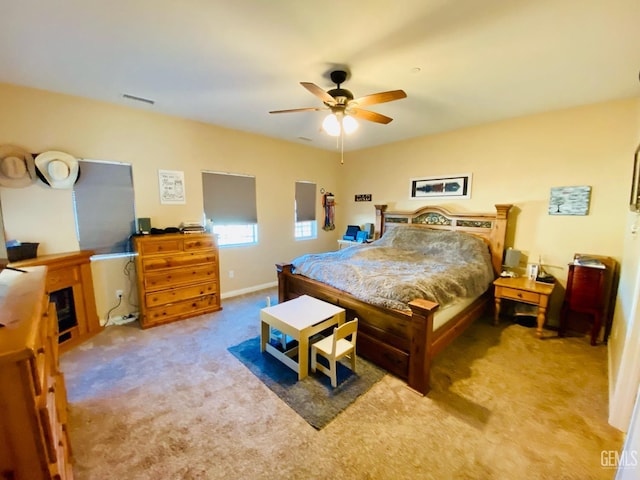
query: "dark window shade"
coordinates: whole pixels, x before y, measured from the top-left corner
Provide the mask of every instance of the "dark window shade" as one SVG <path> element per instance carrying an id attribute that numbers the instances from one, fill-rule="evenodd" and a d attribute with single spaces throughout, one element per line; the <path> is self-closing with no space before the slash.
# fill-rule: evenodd
<path id="1" fill-rule="evenodd" d="M 129 251 L 129 238 L 135 231 L 135 220 L 134 195 L 131 165 L 126 164 L 80 161 L 80 176 L 73 190 L 77 226 L 80 248 L 84 250 L 94 250 L 96 254 L 120 253 Z"/>
<path id="2" fill-rule="evenodd" d="M 203 172 L 203 195 L 205 216 L 215 224 L 220 225 L 245 224 L 257 224 L 256 191 L 255 177 L 220 173 Z"/>
<path id="3" fill-rule="evenodd" d="M 296 182 L 295 187 L 296 215 L 296 222 L 308 221 L 312 221 L 316 220 L 316 184 L 308 182 Z"/>

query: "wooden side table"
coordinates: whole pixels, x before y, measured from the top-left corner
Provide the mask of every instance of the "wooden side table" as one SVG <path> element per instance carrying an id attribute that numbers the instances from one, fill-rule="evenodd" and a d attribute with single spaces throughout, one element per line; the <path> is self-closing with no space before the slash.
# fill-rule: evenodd
<path id="1" fill-rule="evenodd" d="M 500 277 L 494 281 L 495 314 L 494 319 L 494 324 L 498 326 L 501 303 L 502 298 L 537 306 L 538 307 L 537 318 L 537 326 L 536 335 L 541 336 L 546 318 L 546 314 L 549 298 L 555 287 L 555 283 L 549 284 L 535 281 L 525 277 Z"/>

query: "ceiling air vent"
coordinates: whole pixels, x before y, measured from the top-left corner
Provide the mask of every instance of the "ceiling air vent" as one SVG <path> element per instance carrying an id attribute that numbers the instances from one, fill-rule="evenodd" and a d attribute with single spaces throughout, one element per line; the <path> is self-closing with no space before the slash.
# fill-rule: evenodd
<path id="1" fill-rule="evenodd" d="M 126 93 L 121 95 L 123 98 L 135 101 L 146 103 L 151 105 L 155 105 L 155 101 L 150 99 L 145 98 L 132 95 Z"/>

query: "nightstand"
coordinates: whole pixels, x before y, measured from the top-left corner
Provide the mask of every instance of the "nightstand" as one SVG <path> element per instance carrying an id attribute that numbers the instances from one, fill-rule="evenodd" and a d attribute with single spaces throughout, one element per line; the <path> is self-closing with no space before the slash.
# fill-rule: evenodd
<path id="1" fill-rule="evenodd" d="M 495 313 L 494 322 L 497 326 L 499 322 L 500 307 L 502 298 L 537 306 L 538 307 L 537 318 L 537 326 L 536 335 L 541 336 L 546 317 L 546 313 L 550 295 L 554 291 L 555 284 L 549 284 L 535 281 L 525 277 L 501 277 L 494 281 Z"/>
<path id="2" fill-rule="evenodd" d="M 338 240 L 339 250 L 355 245 L 362 245 L 363 243 L 364 242 L 359 242 L 347 240 L 340 239 Z"/>
<path id="3" fill-rule="evenodd" d="M 605 326 L 603 343 L 607 343 L 613 319 L 613 305 L 615 305 L 615 296 L 614 279 L 617 274 L 617 263 L 612 257 L 576 254 L 576 257 L 588 257 L 593 260 L 597 260 L 596 265 L 569 264 L 567 285 L 560 318 L 560 327 L 559 334 L 563 336 L 568 328 L 570 313 L 575 312 L 587 314 L 593 316 L 593 324 L 590 335 L 590 345 L 596 345 L 603 322 Z"/>

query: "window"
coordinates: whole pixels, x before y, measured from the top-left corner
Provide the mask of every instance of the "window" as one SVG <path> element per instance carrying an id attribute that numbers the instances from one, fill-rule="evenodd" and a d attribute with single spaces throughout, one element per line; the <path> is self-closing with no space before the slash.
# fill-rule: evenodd
<path id="1" fill-rule="evenodd" d="M 204 209 L 206 219 L 213 223 L 213 231 L 218 237 L 218 246 L 245 245 L 256 244 L 258 240 L 255 177 L 251 176 L 210 172 L 202 172 Z"/>
<path id="2" fill-rule="evenodd" d="M 295 222 L 295 239 L 310 239 L 317 238 L 317 221 L 306 221 L 304 222 Z"/>
<path id="3" fill-rule="evenodd" d="M 131 164 L 84 160 L 79 160 L 80 175 L 73 189 L 73 200 L 76 223 L 76 232 L 81 250 L 93 250 L 97 254 L 108 254 L 130 252 L 129 239 L 135 231 L 135 218 L 134 195 Z"/>
<path id="4" fill-rule="evenodd" d="M 294 236 L 296 240 L 317 238 L 317 225 L 315 212 L 316 206 L 316 184 L 311 182 L 297 181 L 295 185 L 295 217 L 296 219 L 294 232 Z"/>

